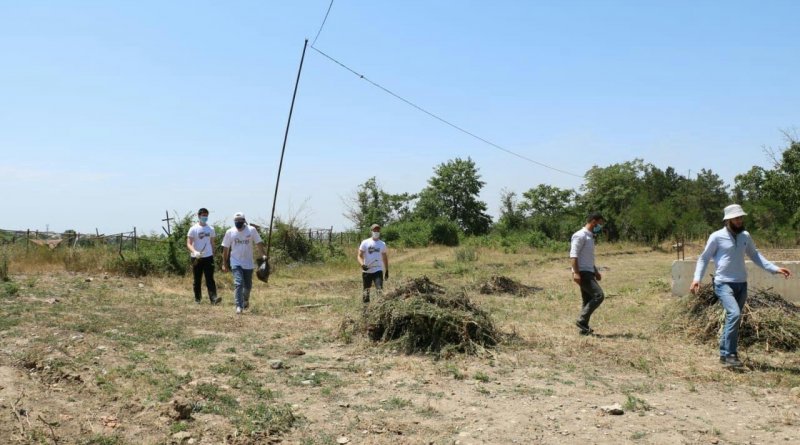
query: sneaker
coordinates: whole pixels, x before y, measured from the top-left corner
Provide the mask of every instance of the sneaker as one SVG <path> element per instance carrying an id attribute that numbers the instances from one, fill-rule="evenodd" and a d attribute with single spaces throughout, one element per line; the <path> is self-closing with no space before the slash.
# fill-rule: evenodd
<path id="1" fill-rule="evenodd" d="M 211 302 L 212 305 L 216 305 L 220 303 L 221 302 L 221 298 L 216 296 L 214 296 L 210 298 Z"/>
<path id="2" fill-rule="evenodd" d="M 194 300 L 196 304 L 201 304 L 201 300 L 196 298 L 195 300 Z"/>
<path id="3" fill-rule="evenodd" d="M 236 314 L 242 314 L 242 307 L 236 307 Z"/>
<path id="4" fill-rule="evenodd" d="M 575 324 L 579 328 L 581 336 L 582 335 L 589 335 L 594 332 L 592 331 L 594 330 L 589 327 L 588 323 L 583 322 L 579 320 L 577 320 Z"/>
<path id="5" fill-rule="evenodd" d="M 720 357 L 720 361 L 723 366 L 728 367 L 735 368 L 742 367 L 743 363 L 739 360 L 737 355 L 733 354 L 734 355 L 722 356 Z"/>

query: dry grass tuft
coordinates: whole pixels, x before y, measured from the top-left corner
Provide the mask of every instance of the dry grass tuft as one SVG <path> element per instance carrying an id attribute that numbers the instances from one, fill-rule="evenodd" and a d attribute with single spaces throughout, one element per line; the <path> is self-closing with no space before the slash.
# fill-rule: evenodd
<path id="1" fill-rule="evenodd" d="M 520 297 L 524 297 L 544 289 L 538 287 L 530 286 L 522 284 L 510 278 L 500 275 L 502 276 L 493 276 L 479 287 L 479 292 L 486 295 L 499 294 L 508 294 Z"/>
<path id="2" fill-rule="evenodd" d="M 425 276 L 408 281 L 390 293 L 378 303 L 369 307 L 363 315 L 370 340 L 396 343 L 408 354 L 418 352 L 432 352 L 446 354 L 453 352 L 476 353 L 487 347 L 493 347 L 499 342 L 500 336 L 489 314 L 471 302 L 463 292 L 451 293 Z"/>

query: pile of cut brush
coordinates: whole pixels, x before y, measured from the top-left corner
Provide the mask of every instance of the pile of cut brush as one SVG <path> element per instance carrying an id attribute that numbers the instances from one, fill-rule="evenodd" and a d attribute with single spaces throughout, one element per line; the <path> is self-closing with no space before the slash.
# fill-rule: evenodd
<path id="1" fill-rule="evenodd" d="M 501 337 L 489 314 L 471 302 L 463 292 L 451 293 L 425 276 L 408 281 L 389 293 L 375 303 L 371 303 L 364 314 L 364 321 L 369 338 L 374 341 L 392 342 L 398 344 L 405 353 L 430 352 L 445 354 L 456 352 L 473 354 L 496 345 Z"/>
<path id="2" fill-rule="evenodd" d="M 769 289 L 756 289 L 749 293 L 746 303 L 742 311 L 742 317 L 739 332 L 739 344 L 744 347 L 756 345 L 762 346 L 767 350 L 794 351 L 800 348 L 800 307 L 786 300 Z M 720 330 L 724 323 L 724 310 L 714 293 L 713 287 L 709 284 L 702 286 L 696 295 L 688 295 L 682 298 L 675 307 L 669 309 L 665 319 L 665 329 L 672 331 L 683 331 L 702 342 L 718 342 Z"/>
<path id="3" fill-rule="evenodd" d="M 492 276 L 488 281 L 482 284 L 479 288 L 479 292 L 482 294 L 509 294 L 521 297 L 527 296 L 538 291 L 542 290 L 541 288 L 525 285 L 505 276 Z"/>

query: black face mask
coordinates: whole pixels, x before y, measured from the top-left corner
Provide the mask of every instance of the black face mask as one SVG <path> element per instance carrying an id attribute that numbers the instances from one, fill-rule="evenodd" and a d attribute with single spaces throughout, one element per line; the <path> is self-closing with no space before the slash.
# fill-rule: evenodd
<path id="1" fill-rule="evenodd" d="M 243 228 L 245 224 L 245 222 L 243 221 L 235 221 L 234 223 L 236 228 L 239 229 Z"/>

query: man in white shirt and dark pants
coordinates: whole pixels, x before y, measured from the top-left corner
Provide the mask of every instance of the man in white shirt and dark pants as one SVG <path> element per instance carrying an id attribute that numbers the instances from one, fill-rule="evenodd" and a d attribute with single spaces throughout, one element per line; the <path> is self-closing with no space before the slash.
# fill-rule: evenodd
<path id="1" fill-rule="evenodd" d="M 582 298 L 582 309 L 576 324 L 581 335 L 590 335 L 593 331 L 588 324 L 592 314 L 601 304 L 604 299 L 604 293 L 598 282 L 602 277 L 595 265 L 594 245 L 594 236 L 602 231 L 602 226 L 605 221 L 601 213 L 592 213 L 587 217 L 585 227 L 573 234 L 571 240 L 570 256 L 573 282 L 579 285 Z"/>
<path id="2" fill-rule="evenodd" d="M 220 300 L 217 296 L 217 290 L 214 278 L 214 248 L 215 232 L 213 228 L 207 224 L 209 212 L 206 208 L 200 208 L 198 212 L 198 222 L 189 229 L 187 236 L 187 247 L 190 252 L 192 259 L 193 274 L 194 278 L 193 287 L 195 302 L 199 304 L 201 301 L 201 280 L 204 275 L 210 300 L 212 304 L 218 304 Z"/>
<path id="3" fill-rule="evenodd" d="M 747 274 L 744 258 L 745 254 L 758 266 L 774 274 L 782 274 L 786 279 L 792 275 L 788 269 L 778 267 L 770 262 L 759 253 L 750 235 L 745 229 L 743 218 L 746 214 L 740 205 L 734 204 L 725 207 L 723 222 L 725 227 L 711 234 L 703 252 L 698 258 L 695 273 L 689 291 L 694 294 L 698 291 L 709 260 L 714 260 L 716 270 L 713 280 L 714 292 L 725 310 L 725 324 L 720 337 L 720 363 L 727 367 L 741 367 L 742 363 L 738 358 L 738 331 L 741 320 L 741 312 L 747 299 Z"/>
<path id="4" fill-rule="evenodd" d="M 362 241 L 358 249 L 357 258 L 358 262 L 362 269 L 362 281 L 363 285 L 362 296 L 363 303 L 368 303 L 370 300 L 370 289 L 373 283 L 374 283 L 378 297 L 380 297 L 384 280 L 388 280 L 389 276 L 389 265 L 386 244 L 380 238 L 380 231 L 381 227 L 378 223 L 371 226 L 371 238 Z"/>

